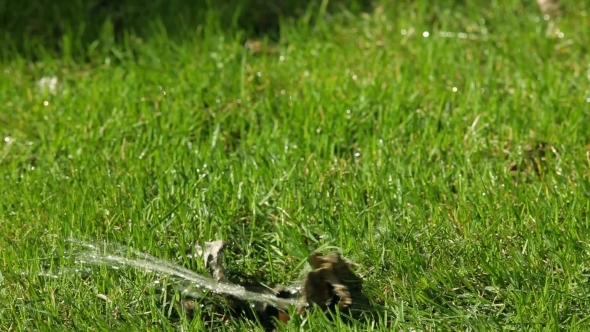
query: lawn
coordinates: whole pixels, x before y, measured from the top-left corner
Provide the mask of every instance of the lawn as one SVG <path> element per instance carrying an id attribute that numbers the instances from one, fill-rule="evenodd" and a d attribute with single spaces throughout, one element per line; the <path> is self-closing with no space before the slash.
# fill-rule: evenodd
<path id="1" fill-rule="evenodd" d="M 534 1 L 376 1 L 370 5 L 353 2 L 275 8 L 221 5 L 208 1 L 206 12 L 180 1 L 143 3 L 130 0 L 124 6 L 103 9 L 86 23 L 90 4 L 80 1 L 46 7 L 9 4 L 1 10 L 13 32 L 0 32 L 0 187 L 0 331 L 122 331 L 253 330 L 258 322 L 238 319 L 214 324 L 176 314 L 158 300 L 151 273 L 98 267 L 75 274 L 70 238 L 121 244 L 206 274 L 202 265 L 183 254 L 196 243 L 221 239 L 227 241 L 226 265 L 269 285 L 295 283 L 311 252 L 340 252 L 364 281 L 364 294 L 372 301 L 371 313 L 347 323 L 316 310 L 280 326 L 281 330 L 483 331 L 490 330 L 589 331 L 590 319 L 590 6 L 582 1 L 564 1 L 561 17 L 543 17 Z M 281 11 L 278 22 L 264 12 Z M 53 278 L 46 275 L 66 271 Z"/>

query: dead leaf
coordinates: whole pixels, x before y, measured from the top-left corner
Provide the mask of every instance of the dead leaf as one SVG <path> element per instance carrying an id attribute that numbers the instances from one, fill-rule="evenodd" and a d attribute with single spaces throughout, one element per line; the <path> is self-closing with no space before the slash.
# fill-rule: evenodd
<path id="1" fill-rule="evenodd" d="M 222 253 L 225 243 L 223 240 L 216 240 L 218 241 L 205 242 L 205 249 L 198 245 L 194 246 L 195 253 L 193 254 L 189 253 L 189 257 L 194 258 L 201 256 L 210 273 L 216 281 L 225 281 L 225 275 L 223 267 L 223 253 Z"/>
<path id="2" fill-rule="evenodd" d="M 539 8 L 543 14 L 549 14 L 558 15 L 560 12 L 560 5 L 558 0 L 537 0 L 537 3 Z"/>
<path id="3" fill-rule="evenodd" d="M 337 305 L 340 310 L 347 310 L 352 309 L 353 305 L 363 306 L 367 304 L 368 300 L 362 293 L 362 280 L 352 272 L 349 263 L 343 260 L 340 254 L 336 252 L 325 255 L 315 253 L 310 256 L 308 260 L 314 270 L 308 273 L 303 283 L 303 293 L 301 299 L 301 304 L 297 311 L 301 313 L 310 305 L 316 305 L 325 311 L 334 309 Z"/>

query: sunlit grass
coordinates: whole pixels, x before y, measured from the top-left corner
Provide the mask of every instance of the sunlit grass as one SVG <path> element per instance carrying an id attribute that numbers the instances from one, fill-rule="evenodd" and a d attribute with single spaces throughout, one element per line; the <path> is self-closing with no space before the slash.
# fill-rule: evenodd
<path id="1" fill-rule="evenodd" d="M 265 284 L 288 284 L 294 281 L 311 251 L 341 251 L 365 282 L 365 290 L 377 309 L 374 319 L 342 325 L 316 312 L 288 323 L 287 330 L 352 329 L 413 330 L 590 330 L 589 233 L 590 185 L 590 104 L 589 9 L 570 1 L 562 18 L 545 20 L 532 2 L 510 1 L 479 6 L 415 1 L 404 5 L 382 0 L 367 12 L 338 10 L 322 15 L 324 8 L 311 6 L 280 21 L 280 38 L 264 34 L 259 40 L 273 51 L 254 54 L 243 46 L 252 33 L 236 26 L 221 28 L 214 10 L 201 25 L 164 17 L 160 23 L 148 21 L 142 31 L 127 31 L 115 38 L 115 27 L 105 23 L 95 44 L 81 44 L 75 30 L 61 38 L 76 45 L 69 53 L 46 49 L 44 40 L 28 40 L 31 47 L 20 53 L 3 47 L 0 78 L 0 274 L 0 325 L 10 330 L 49 331 L 74 329 L 141 330 L 206 329 L 202 320 L 171 320 L 154 295 L 146 274 L 101 270 L 89 277 L 70 275 L 53 280 L 37 274 L 71 264 L 66 239 L 71 236 L 119 243 L 205 272 L 183 255 L 193 243 L 222 238 L 228 242 L 228 267 L 257 276 Z M 57 77 L 55 92 L 38 87 L 42 77 Z M 256 326 L 256 322 L 238 321 L 225 328 L 238 330 Z"/>

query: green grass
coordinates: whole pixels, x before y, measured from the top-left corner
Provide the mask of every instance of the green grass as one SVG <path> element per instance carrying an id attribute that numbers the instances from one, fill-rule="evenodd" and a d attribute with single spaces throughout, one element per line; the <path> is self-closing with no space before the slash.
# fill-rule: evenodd
<path id="1" fill-rule="evenodd" d="M 432 5 L 426 0 L 407 3 L 380 0 L 368 12 L 337 10 L 324 14 L 322 6 L 305 6 L 299 15 L 281 16 L 280 37 L 262 34 L 262 42 L 276 48 L 276 53 L 251 54 L 242 44 L 254 31 L 238 24 L 222 27 L 221 10 L 211 9 L 198 24 L 168 16 L 116 32 L 109 20 L 94 25 L 95 33 L 82 34 L 74 21 L 48 48 L 48 36 L 3 35 L 10 47 L 1 48 L 0 78 L 0 327 L 13 331 L 51 331 L 80 330 L 155 331 L 206 328 L 200 320 L 171 321 L 160 303 L 153 300 L 149 274 L 100 269 L 89 277 L 69 275 L 56 279 L 37 276 L 45 270 L 71 266 L 66 239 L 71 236 L 120 243 L 197 269 L 181 255 L 192 243 L 225 238 L 230 244 L 228 264 L 269 284 L 287 284 L 294 281 L 310 252 L 340 250 L 365 281 L 365 292 L 377 309 L 374 318 L 345 325 L 316 312 L 288 323 L 284 330 L 368 330 L 590 330 L 590 55 L 590 8 L 582 2 L 565 1 L 566 14 L 555 21 L 544 21 L 532 1 L 442 2 Z M 37 83 L 43 77 L 58 77 L 57 94 L 39 91 Z M 255 322 L 237 321 L 225 329 L 242 330 L 256 326 Z M 552 23 L 564 34 L 550 32 Z M 111 303 L 96 296 L 106 293 Z M 547 149 L 533 148 L 546 141 Z"/>

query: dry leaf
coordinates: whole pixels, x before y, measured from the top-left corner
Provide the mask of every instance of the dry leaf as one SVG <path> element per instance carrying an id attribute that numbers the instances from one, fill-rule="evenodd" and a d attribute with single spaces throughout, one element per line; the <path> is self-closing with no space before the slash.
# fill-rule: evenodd
<path id="1" fill-rule="evenodd" d="M 362 293 L 362 280 L 352 272 L 348 263 L 344 261 L 339 253 L 332 253 L 325 255 L 314 253 L 309 258 L 309 263 L 315 270 L 309 272 L 304 281 L 303 286 L 303 292 L 301 300 L 301 304 L 298 310 L 301 314 L 308 304 L 317 306 L 324 310 L 330 310 L 338 306 L 340 310 L 351 309 L 353 305 L 365 306 L 368 302 L 366 298 Z"/>
<path id="2" fill-rule="evenodd" d="M 537 0 L 537 3 L 540 9 L 543 14 L 551 14 L 555 15 L 559 14 L 560 10 L 560 5 L 558 0 Z"/>
<path id="3" fill-rule="evenodd" d="M 194 246 L 195 253 L 193 254 L 189 253 L 189 257 L 196 258 L 195 256 L 199 256 L 203 258 L 204 262 L 208 269 L 210 273 L 216 281 L 225 281 L 225 275 L 223 267 L 223 255 L 222 251 L 226 243 L 222 240 L 216 240 L 218 241 L 205 242 L 205 249 L 198 245 Z"/>

